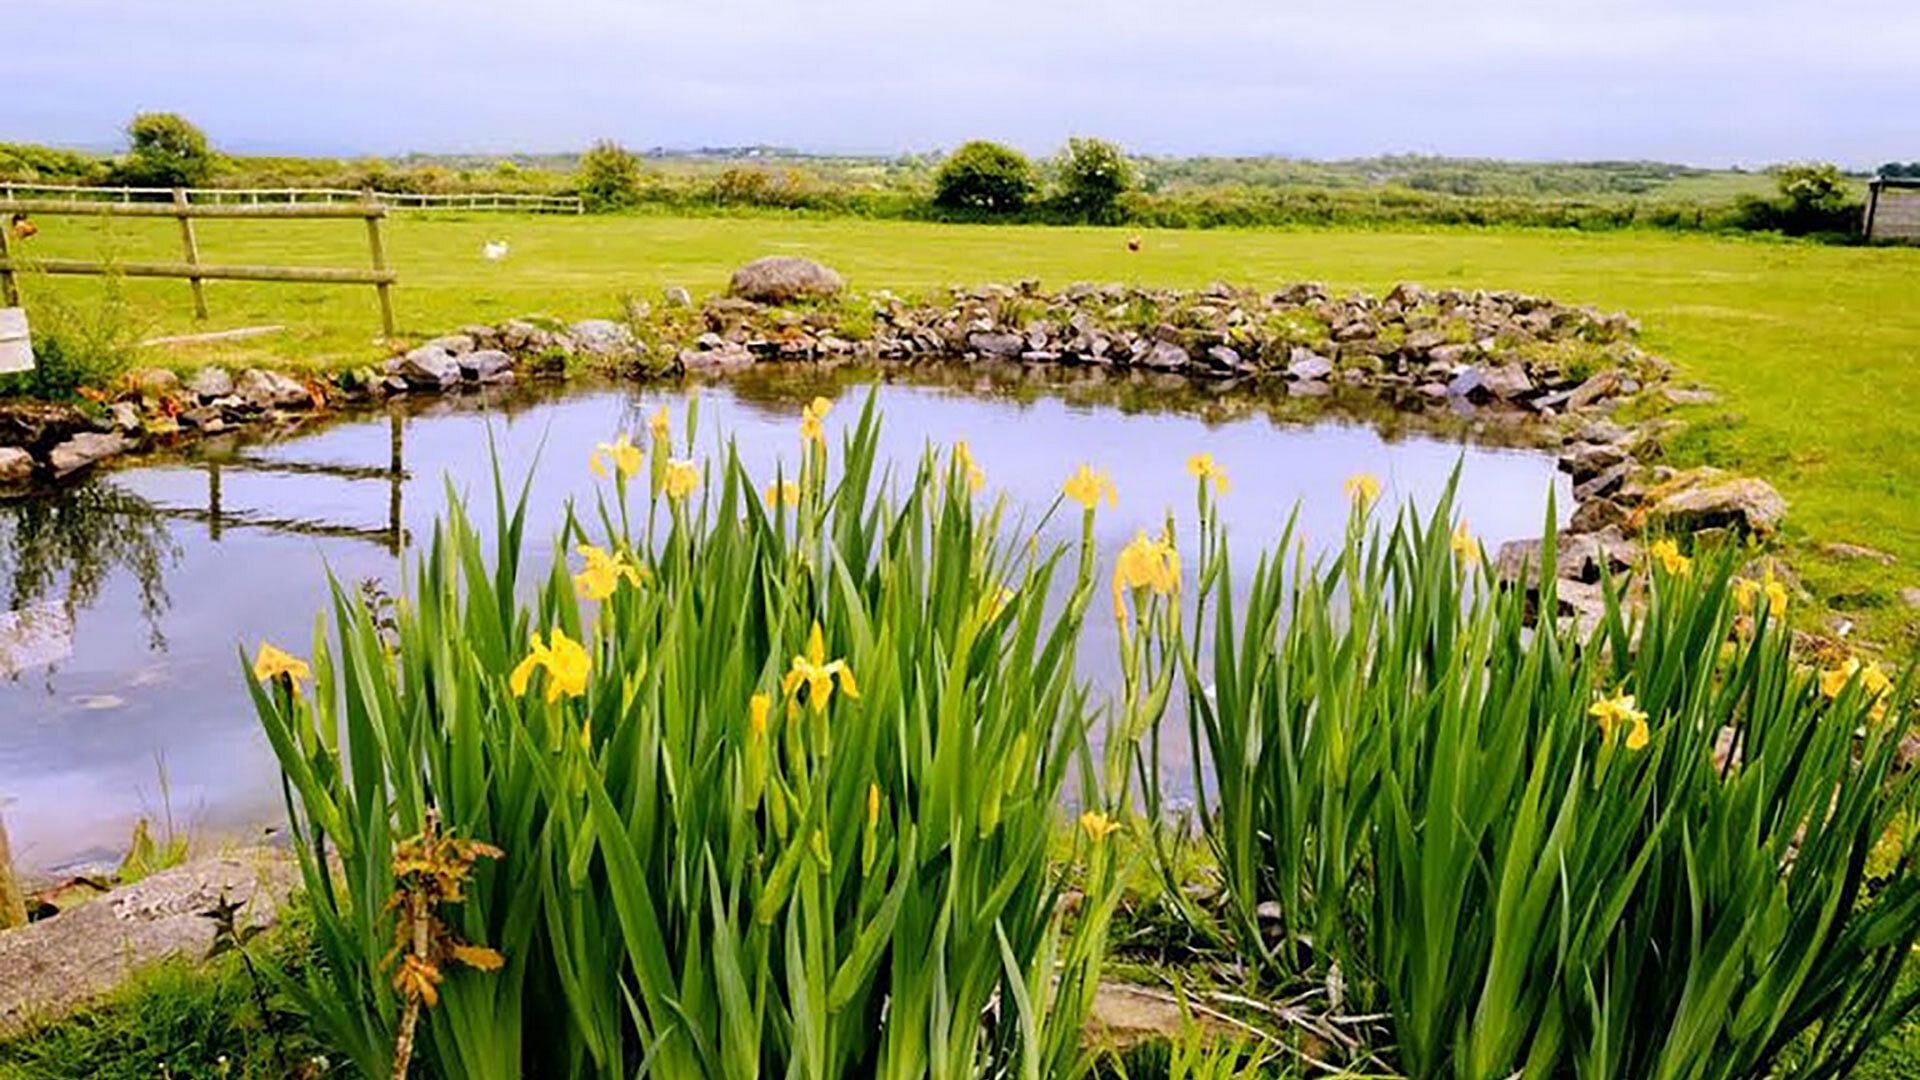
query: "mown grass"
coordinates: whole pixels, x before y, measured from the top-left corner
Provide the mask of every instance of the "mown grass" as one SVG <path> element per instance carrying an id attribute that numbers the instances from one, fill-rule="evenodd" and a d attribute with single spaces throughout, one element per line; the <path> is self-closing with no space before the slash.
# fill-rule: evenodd
<path id="1" fill-rule="evenodd" d="M 1262 284 L 1313 278 L 1344 288 L 1381 289 L 1396 281 L 1523 290 L 1629 311 L 1644 321 L 1646 345 L 1678 363 L 1681 376 L 1717 390 L 1720 402 L 1682 411 L 1692 428 L 1673 448 L 1675 459 L 1744 469 L 1774 481 L 1794 504 L 1787 537 L 1812 593 L 1884 641 L 1910 643 L 1919 623 L 1898 593 L 1920 578 L 1920 442 L 1911 438 L 1908 405 L 1920 390 L 1920 249 L 1848 247 L 1633 231 L 1588 235 L 1562 231 L 1440 230 L 1147 231 L 1138 254 L 1125 249 L 1126 230 L 807 220 L 772 217 L 415 217 L 390 221 L 387 250 L 402 274 L 395 300 L 403 332 L 420 338 L 466 323 L 543 311 L 565 317 L 614 315 L 626 294 L 655 298 L 664 285 L 684 285 L 698 294 L 722 288 L 731 269 L 760 254 L 789 253 L 818 257 L 843 271 L 855 289 L 907 291 L 1033 276 L 1054 287 L 1079 279 L 1187 287 L 1217 279 Z M 242 343 L 170 353 L 182 365 L 211 360 L 326 366 L 362 363 L 384 355 L 370 287 L 211 283 L 211 323 L 195 326 L 185 282 L 136 280 L 122 286 L 132 312 L 152 334 L 278 323 L 286 332 Z M 203 223 L 199 241 L 207 261 L 364 265 L 365 233 L 353 222 Z M 178 257 L 173 222 L 114 223 L 49 217 L 28 253 L 127 259 Z M 28 279 L 25 291 L 83 301 L 106 290 L 99 281 Z M 1817 547 L 1830 540 L 1869 545 L 1897 556 L 1897 566 L 1829 557 Z M 504 262 L 482 260 L 481 243 L 498 237 L 512 246 Z"/>

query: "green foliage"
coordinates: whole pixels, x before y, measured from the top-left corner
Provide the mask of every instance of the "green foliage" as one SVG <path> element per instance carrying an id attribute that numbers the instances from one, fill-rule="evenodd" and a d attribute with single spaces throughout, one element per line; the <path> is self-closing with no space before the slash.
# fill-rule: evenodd
<path id="1" fill-rule="evenodd" d="M 335 588 L 333 639 L 315 636 L 312 687 L 253 682 L 258 713 L 289 784 L 294 839 L 328 969 L 299 991 L 310 1016 L 370 1076 L 388 1068 L 400 1004 L 383 961 L 395 937 L 393 849 L 432 821 L 505 852 L 479 866 L 449 918 L 461 939 L 505 954 L 502 971 L 449 971 L 422 1023 L 421 1056 L 445 1078 L 535 1075 L 804 1076 L 1073 1076 L 1083 1063 L 1079 1040 L 1117 893 L 1123 838 L 1077 833 L 1067 865 L 1049 858 L 1069 775 L 1078 774 L 1083 803 L 1123 816 L 1129 741 L 1115 736 L 1099 769 L 1085 739 L 1091 711 L 1073 670 L 1081 617 L 1091 593 L 1091 522 L 1074 558 L 1001 531 L 999 511 L 972 496 L 968 460 L 926 456 L 898 490 L 875 471 L 878 420 L 870 400 L 832 477 L 825 443 L 805 442 L 792 496 L 767 500 L 731 451 L 697 473 L 668 459 L 697 445 L 693 405 L 682 443 L 657 434 L 644 463 L 612 457 L 612 487 L 589 512 L 567 515 L 555 551 L 597 544 L 602 577 L 554 562 L 537 582 L 521 583 L 525 504 L 495 486 L 492 537 L 479 536 L 457 506 L 436 529 L 390 631 L 381 630 L 357 593 Z M 1072 576 L 1064 609 L 1047 592 L 1056 575 Z M 1071 928 L 1061 920 L 1068 883 L 1081 894 Z M 583 612 L 576 591 L 603 599 Z"/>
<path id="2" fill-rule="evenodd" d="M 99 157 L 78 152 L 26 144 L 0 144 L 0 180 L 54 184 L 92 184 L 104 182 L 107 177 L 107 165 Z"/>
<path id="3" fill-rule="evenodd" d="M 203 131 L 179 114 L 163 113 L 139 113 L 127 124 L 126 133 L 130 141 L 129 152 L 113 168 L 115 182 L 135 186 L 190 187 L 203 185 L 213 174 L 218 161 Z"/>
<path id="4" fill-rule="evenodd" d="M 1881 690 L 1866 673 L 1835 681 L 1794 661 L 1789 630 L 1760 603 L 1743 612 L 1728 558 L 1702 557 L 1687 569 L 1655 569 L 1643 612 L 1623 610 L 1609 588 L 1605 618 L 1589 637 L 1548 620 L 1528 627 L 1529 590 L 1498 587 L 1454 541 L 1445 504 L 1424 522 L 1406 513 L 1381 530 L 1361 500 L 1331 561 L 1290 569 L 1285 557 L 1262 557 L 1244 598 L 1234 595 L 1228 553 L 1216 527 L 1203 523 L 1199 594 L 1185 657 L 1192 738 L 1208 757 L 1194 766 L 1205 836 L 1219 860 L 1229 899 L 1224 929 L 1248 964 L 1274 978 L 1341 982 L 1349 1011 L 1391 1013 L 1399 1067 L 1411 1076 L 1767 1076 L 1791 1054 L 1791 1076 L 1838 1076 L 1920 999 L 1894 986 L 1920 931 L 1920 879 L 1913 864 L 1913 774 L 1895 775 L 1907 688 Z M 1538 610 L 1558 610 L 1551 571 L 1539 584 Z M 1621 711 L 1610 734 L 1596 701 Z"/>
<path id="5" fill-rule="evenodd" d="M 1838 167 L 1830 163 L 1797 163 L 1781 167 L 1777 175 L 1778 188 L 1792 210 L 1801 213 L 1831 214 L 1846 209 L 1851 203 L 1844 179 Z"/>
<path id="6" fill-rule="evenodd" d="M 1133 169 L 1120 148 L 1112 142 L 1095 138 L 1070 138 L 1058 166 L 1059 199 L 1070 211 L 1091 222 L 1108 223 L 1119 220 L 1120 198 L 1134 186 Z"/>
<path id="7" fill-rule="evenodd" d="M 33 370 L 0 375 L 0 397 L 19 396 L 58 401 L 73 399 L 81 387 L 106 388 L 132 364 L 143 329 L 117 275 L 106 275 L 104 290 L 86 302 L 71 302 L 51 292 L 39 274 L 22 274 L 22 292 L 29 292 L 29 314 L 35 363 Z"/>
<path id="8" fill-rule="evenodd" d="M 942 209 L 990 214 L 1002 214 L 1023 210 L 1039 185 L 1032 165 L 1022 153 L 997 143 L 977 139 L 963 144 L 941 163 L 933 178 L 933 204 Z"/>
<path id="9" fill-rule="evenodd" d="M 576 182 L 577 191 L 591 211 L 611 211 L 631 207 L 640 200 L 641 166 L 638 156 L 611 140 L 599 140 L 581 157 Z"/>

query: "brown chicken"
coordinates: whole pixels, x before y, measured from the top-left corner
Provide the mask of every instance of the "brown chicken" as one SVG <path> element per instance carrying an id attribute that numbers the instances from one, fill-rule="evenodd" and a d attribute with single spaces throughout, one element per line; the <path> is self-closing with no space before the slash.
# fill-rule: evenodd
<path id="1" fill-rule="evenodd" d="M 25 213 L 17 213 L 12 216 L 9 226 L 12 236 L 17 239 L 27 239 L 37 234 L 39 230 L 36 224 L 29 219 Z"/>

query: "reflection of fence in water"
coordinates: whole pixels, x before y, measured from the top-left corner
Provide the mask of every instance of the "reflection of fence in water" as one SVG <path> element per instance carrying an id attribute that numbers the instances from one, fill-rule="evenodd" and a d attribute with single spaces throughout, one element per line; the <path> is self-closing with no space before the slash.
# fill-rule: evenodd
<path id="1" fill-rule="evenodd" d="M 201 460 L 209 481 L 206 507 L 154 506 L 155 512 L 166 517 L 201 522 L 208 527 L 211 539 L 218 541 L 227 528 L 255 528 L 292 535 L 364 540 L 379 545 L 396 557 L 409 540 L 402 524 L 403 485 L 408 476 L 403 463 L 403 417 L 397 412 L 390 415 L 390 458 L 386 466 L 370 466 L 272 460 L 238 455 Z M 388 491 L 385 525 L 376 527 L 292 517 L 282 517 L 229 508 L 223 499 L 222 478 L 227 471 L 294 476 L 317 476 L 349 481 L 385 481 Z"/>

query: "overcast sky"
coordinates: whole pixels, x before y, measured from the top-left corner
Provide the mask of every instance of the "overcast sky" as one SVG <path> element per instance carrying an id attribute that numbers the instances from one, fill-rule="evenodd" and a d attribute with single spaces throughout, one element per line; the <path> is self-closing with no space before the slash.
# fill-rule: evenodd
<path id="1" fill-rule="evenodd" d="M 111 147 L 135 110 L 176 109 L 202 124 L 221 148 L 239 152 L 367 153 L 573 149 L 604 135 L 636 147 L 771 144 L 842 153 L 928 150 L 983 136 L 1046 152 L 1072 134 L 1099 134 L 1146 153 L 1284 154 L 1320 158 L 1408 152 L 1531 158 L 1650 158 L 1713 165 L 1821 157 L 1856 166 L 1920 158 L 1920 0 L 947 0 L 686 0 L 673 4 L 626 0 L 0 0 L 0 140 Z"/>

